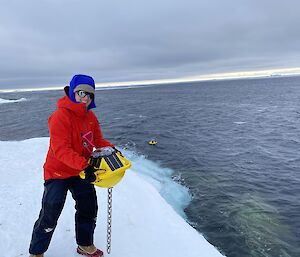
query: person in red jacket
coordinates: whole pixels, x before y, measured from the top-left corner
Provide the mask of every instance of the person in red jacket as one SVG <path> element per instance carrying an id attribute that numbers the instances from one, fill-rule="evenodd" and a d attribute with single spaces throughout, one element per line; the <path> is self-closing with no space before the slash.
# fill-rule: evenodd
<path id="1" fill-rule="evenodd" d="M 97 118 L 91 109 L 96 107 L 95 102 L 95 83 L 92 77 L 80 74 L 74 76 L 71 81 L 69 86 L 64 88 L 66 95 L 57 101 L 57 109 L 50 117 L 48 122 L 50 137 L 50 143 L 49 148 L 44 166 L 44 192 L 42 202 L 42 207 L 38 219 L 34 225 L 29 251 L 31 257 L 43 257 L 48 248 L 59 217 L 63 208 L 66 198 L 69 189 L 76 204 L 75 225 L 76 241 L 78 245 L 77 252 L 83 255 L 93 257 L 99 257 L 103 256 L 103 252 L 95 247 L 93 238 L 98 209 L 96 192 L 94 186 L 91 182 L 95 182 L 94 168 L 88 165 L 88 160 L 92 152 L 95 148 L 108 147 L 115 147 L 108 140 L 104 139 Z M 79 173 L 84 169 L 86 177 L 84 180 L 80 178 Z"/>

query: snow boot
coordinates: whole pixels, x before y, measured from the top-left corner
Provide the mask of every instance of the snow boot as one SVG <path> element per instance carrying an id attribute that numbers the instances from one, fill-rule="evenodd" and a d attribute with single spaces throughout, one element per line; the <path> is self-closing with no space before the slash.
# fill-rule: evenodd
<path id="1" fill-rule="evenodd" d="M 103 252 L 95 247 L 94 245 L 90 246 L 78 246 L 77 249 L 77 253 L 78 253 L 85 256 L 90 257 L 103 257 Z"/>

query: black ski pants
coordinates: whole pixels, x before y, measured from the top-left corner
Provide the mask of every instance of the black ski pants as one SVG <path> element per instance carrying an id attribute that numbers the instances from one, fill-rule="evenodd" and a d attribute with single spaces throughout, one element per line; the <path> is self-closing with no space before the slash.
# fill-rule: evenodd
<path id="1" fill-rule="evenodd" d="M 47 180 L 44 184 L 44 192 L 42 202 L 42 206 L 39 217 L 34 226 L 29 251 L 30 254 L 38 255 L 44 253 L 48 248 L 59 217 L 63 208 L 66 198 L 69 189 L 75 202 L 75 207 L 76 211 L 75 216 L 75 228 L 77 245 L 88 246 L 93 244 L 93 240 L 94 230 L 96 226 L 97 210 L 98 212 L 97 198 L 94 185 L 88 183 L 78 177 L 72 177 L 67 179 L 55 179 Z"/>

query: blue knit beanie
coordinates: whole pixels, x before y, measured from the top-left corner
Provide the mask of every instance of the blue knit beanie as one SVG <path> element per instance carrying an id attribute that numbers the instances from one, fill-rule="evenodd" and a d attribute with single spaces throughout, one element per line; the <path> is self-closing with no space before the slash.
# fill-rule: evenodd
<path id="1" fill-rule="evenodd" d="M 88 107 L 88 109 L 91 109 L 96 107 L 94 100 L 95 96 L 95 84 L 94 80 L 91 76 L 79 74 L 76 75 L 75 74 L 70 82 L 69 94 L 69 98 L 74 102 L 77 103 L 76 99 L 75 98 L 75 88 L 76 90 L 76 91 L 81 89 L 83 90 L 94 94 L 94 98 L 93 98 L 91 103 Z"/>

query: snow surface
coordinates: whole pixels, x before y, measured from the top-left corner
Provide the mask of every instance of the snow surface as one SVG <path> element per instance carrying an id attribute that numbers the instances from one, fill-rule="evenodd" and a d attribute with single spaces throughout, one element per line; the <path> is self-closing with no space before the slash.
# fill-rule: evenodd
<path id="1" fill-rule="evenodd" d="M 118 257 L 215 257 L 223 256 L 210 244 L 175 211 L 157 191 L 162 189 L 164 183 L 153 185 L 150 181 L 156 181 L 153 175 L 148 182 L 145 175 L 140 175 L 140 170 L 150 169 L 146 159 L 133 157 L 132 162 L 133 166 L 126 174 L 124 178 L 113 190 L 112 235 L 112 246 L 110 256 L 105 251 L 105 256 Z M 8 142 L 0 141 L 0 172 L 1 176 L 0 191 L 0 254 L 7 257 L 29 256 L 28 249 L 34 222 L 37 218 L 40 209 L 43 190 L 43 175 L 42 168 L 48 148 L 49 138 L 35 138 L 22 141 L 16 141 Z M 75 251 L 76 247 L 74 228 L 74 202 L 69 193 L 67 200 L 48 250 L 44 257 L 80 257 Z M 95 232 L 95 245 L 102 249 L 106 250 L 106 217 L 107 193 L 105 189 L 97 188 L 99 209 L 97 226 Z M 124 150 L 126 156 L 131 153 Z M 154 167 L 154 173 L 159 168 Z M 168 189 L 166 195 L 171 194 Z"/>
<path id="2" fill-rule="evenodd" d="M 26 98 L 14 99 L 4 99 L 0 98 L 0 104 L 13 103 L 25 101 L 28 100 Z"/>

